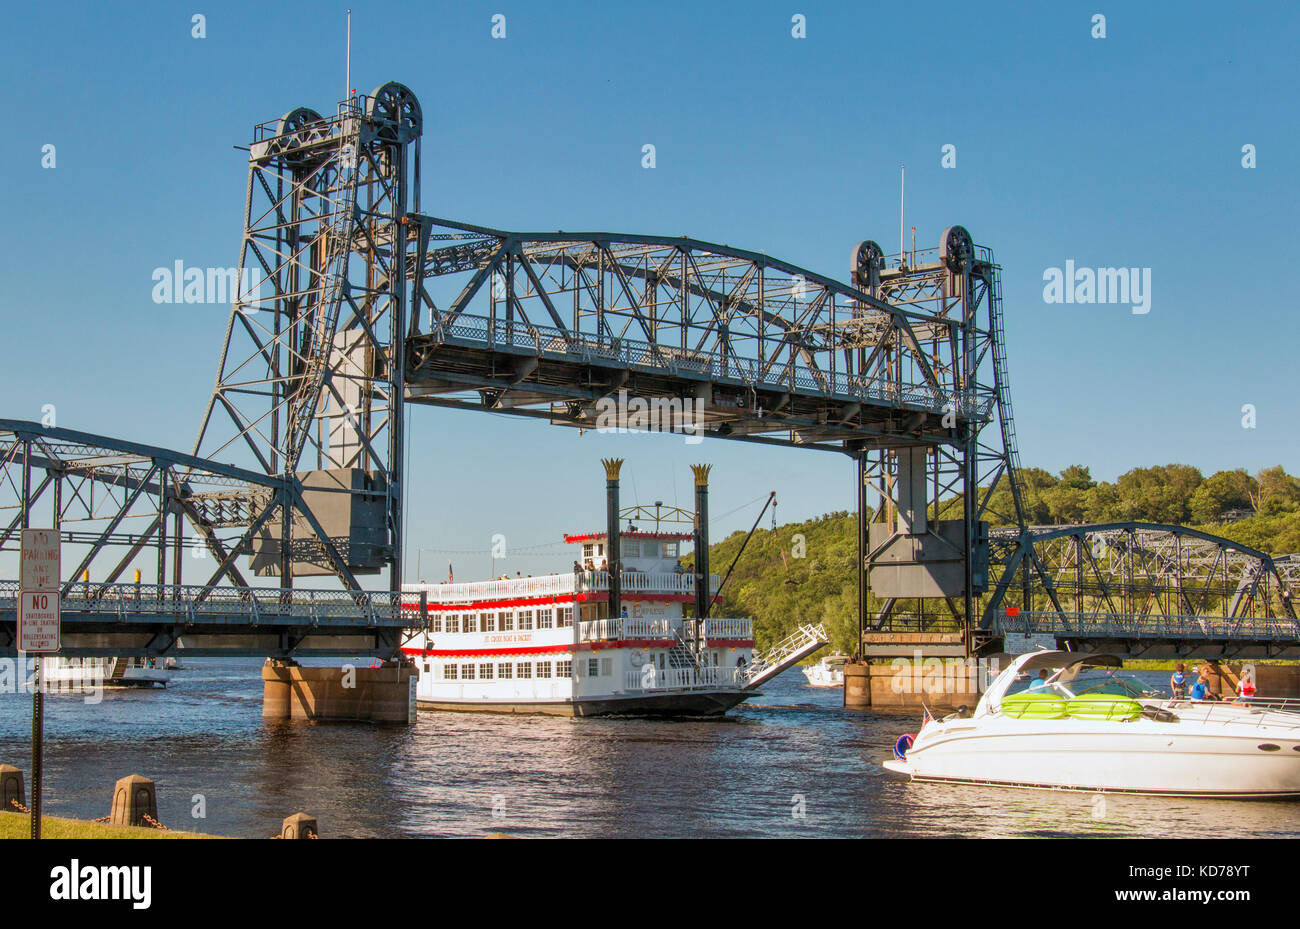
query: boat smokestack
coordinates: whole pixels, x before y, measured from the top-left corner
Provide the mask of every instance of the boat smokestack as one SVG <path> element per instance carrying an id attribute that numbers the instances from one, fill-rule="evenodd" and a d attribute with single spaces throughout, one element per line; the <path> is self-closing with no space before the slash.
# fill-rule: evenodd
<path id="1" fill-rule="evenodd" d="M 709 546 L 708 523 L 708 478 L 712 465 L 699 464 L 690 466 L 695 478 L 694 546 L 695 550 L 695 609 L 697 621 L 705 619 L 709 608 Z"/>
<path id="2" fill-rule="evenodd" d="M 621 563 L 619 481 L 620 470 L 624 460 L 619 458 L 601 459 L 605 469 L 607 496 L 607 527 L 606 560 L 608 564 L 608 592 L 609 618 L 614 619 L 621 617 Z"/>

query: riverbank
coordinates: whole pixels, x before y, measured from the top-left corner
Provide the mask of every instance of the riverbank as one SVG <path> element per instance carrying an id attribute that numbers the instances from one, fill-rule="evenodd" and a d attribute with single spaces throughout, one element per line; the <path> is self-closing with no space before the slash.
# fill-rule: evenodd
<path id="1" fill-rule="evenodd" d="M 42 816 L 42 837 L 49 839 L 211 839 L 224 837 L 205 834 L 139 827 L 121 826 L 48 816 Z M 30 837 L 31 821 L 27 814 L 0 812 L 0 839 L 25 839 Z"/>

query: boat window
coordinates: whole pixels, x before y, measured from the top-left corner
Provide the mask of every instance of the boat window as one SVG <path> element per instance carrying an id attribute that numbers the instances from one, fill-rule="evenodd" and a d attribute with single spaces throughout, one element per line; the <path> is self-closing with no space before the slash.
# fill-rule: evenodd
<path id="1" fill-rule="evenodd" d="M 659 543 L 655 540 L 643 540 L 641 548 L 642 557 L 647 558 L 659 558 Z"/>
<path id="2" fill-rule="evenodd" d="M 514 630 L 514 613 L 510 611 L 504 611 L 498 614 L 499 623 L 498 627 L 500 631 L 505 632 Z"/>
<path id="3" fill-rule="evenodd" d="M 451 614 L 446 617 L 446 627 L 445 631 L 449 633 L 459 633 L 459 614 Z"/>
<path id="4" fill-rule="evenodd" d="M 601 674 L 604 676 L 610 676 L 612 673 L 612 659 L 607 657 L 601 659 Z"/>
<path id="5" fill-rule="evenodd" d="M 430 623 L 430 630 L 434 632 L 442 632 L 442 615 L 435 613 L 430 615 L 429 619 Z"/>
<path id="6" fill-rule="evenodd" d="M 485 680 L 490 680 L 494 679 L 494 664 L 489 662 L 479 666 L 478 670 L 480 679 Z"/>
<path id="7" fill-rule="evenodd" d="M 572 627 L 573 623 L 573 611 L 572 607 L 562 607 L 559 611 L 559 628 L 565 628 Z"/>
<path id="8" fill-rule="evenodd" d="M 582 547 L 582 555 L 584 559 L 591 559 L 594 555 L 594 545 L 590 543 L 584 543 Z"/>
<path id="9" fill-rule="evenodd" d="M 572 677 L 572 660 L 557 661 L 556 668 L 556 677 L 567 678 Z"/>
<path id="10" fill-rule="evenodd" d="M 1141 681 L 1129 675 L 1118 674 L 1113 671 L 1089 671 L 1083 672 L 1068 685 L 1070 690 L 1076 695 L 1085 694 L 1105 694 L 1134 697 L 1150 696 L 1154 694 Z"/>
<path id="11" fill-rule="evenodd" d="M 513 678 L 513 665 L 508 662 L 503 662 L 498 664 L 497 669 L 497 675 L 499 679 L 508 680 Z"/>
<path id="12" fill-rule="evenodd" d="M 542 609 L 537 611 L 537 629 L 549 629 L 553 628 L 553 610 L 549 609 Z"/>
<path id="13" fill-rule="evenodd" d="M 547 678 L 551 678 L 552 674 L 552 664 L 548 661 L 536 663 L 536 677 L 540 679 Z"/>
<path id="14" fill-rule="evenodd" d="M 517 666 L 517 678 L 522 679 L 531 679 L 533 676 L 532 662 L 520 662 Z"/>
<path id="15" fill-rule="evenodd" d="M 443 678 L 446 680 L 458 680 L 458 666 L 450 663 L 443 667 Z"/>
<path id="16" fill-rule="evenodd" d="M 492 632 L 496 631 L 495 627 L 496 623 L 496 616 L 492 613 L 483 613 L 481 616 L 481 632 Z"/>
<path id="17" fill-rule="evenodd" d="M 663 556 L 666 557 L 676 558 L 679 554 L 678 541 L 669 541 L 663 543 Z"/>
<path id="18" fill-rule="evenodd" d="M 596 677 L 600 675 L 599 659 L 593 658 L 588 660 L 587 667 L 587 677 Z"/>
<path id="19" fill-rule="evenodd" d="M 465 680 L 475 680 L 475 665 L 467 663 L 461 665 L 462 678 Z"/>
<path id="20" fill-rule="evenodd" d="M 477 632 L 477 618 L 476 614 L 464 614 L 464 620 L 463 631 L 467 633 L 472 633 Z"/>
<path id="21" fill-rule="evenodd" d="M 518 612 L 518 629 L 522 631 L 532 630 L 533 626 L 533 610 L 522 610 Z"/>
<path id="22" fill-rule="evenodd" d="M 642 554 L 642 545 L 640 540 L 628 539 L 623 539 L 623 556 L 626 558 L 639 558 Z"/>

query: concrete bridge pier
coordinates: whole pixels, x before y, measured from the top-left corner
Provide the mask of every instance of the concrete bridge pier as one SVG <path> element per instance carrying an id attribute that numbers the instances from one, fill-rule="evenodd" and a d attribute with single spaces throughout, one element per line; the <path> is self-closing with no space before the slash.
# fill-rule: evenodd
<path id="1" fill-rule="evenodd" d="M 980 697 L 983 676 L 978 659 L 926 656 L 919 653 L 913 657 L 848 663 L 845 667 L 844 707 L 856 709 L 879 709 L 920 710 L 927 708 L 936 714 L 951 712 L 963 707 L 973 709 Z"/>
<path id="2" fill-rule="evenodd" d="M 416 687 L 418 671 L 407 663 L 387 662 L 376 668 L 364 668 L 347 665 L 340 667 L 302 667 L 292 660 L 268 660 L 261 671 L 264 683 L 263 720 L 298 720 L 316 722 L 338 721 L 413 724 L 416 718 Z"/>

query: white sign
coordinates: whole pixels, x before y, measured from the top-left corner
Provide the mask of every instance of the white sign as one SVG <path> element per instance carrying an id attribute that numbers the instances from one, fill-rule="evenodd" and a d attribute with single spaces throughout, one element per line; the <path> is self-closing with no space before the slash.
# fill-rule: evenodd
<path id="1" fill-rule="evenodd" d="M 60 533 L 53 529 L 23 529 L 21 536 L 21 576 L 17 623 L 18 651 L 36 653 L 57 652 L 61 646 L 60 585 Z"/>
<path id="2" fill-rule="evenodd" d="M 22 590 L 20 594 L 17 626 L 18 636 L 17 648 L 21 652 L 37 653 L 56 652 L 61 648 L 60 596 L 59 590 L 45 591 L 32 591 Z"/>
<path id="3" fill-rule="evenodd" d="M 23 529 L 21 535 L 21 589 L 31 591 L 46 591 L 59 589 L 61 585 L 60 564 L 60 535 L 57 529 Z"/>

